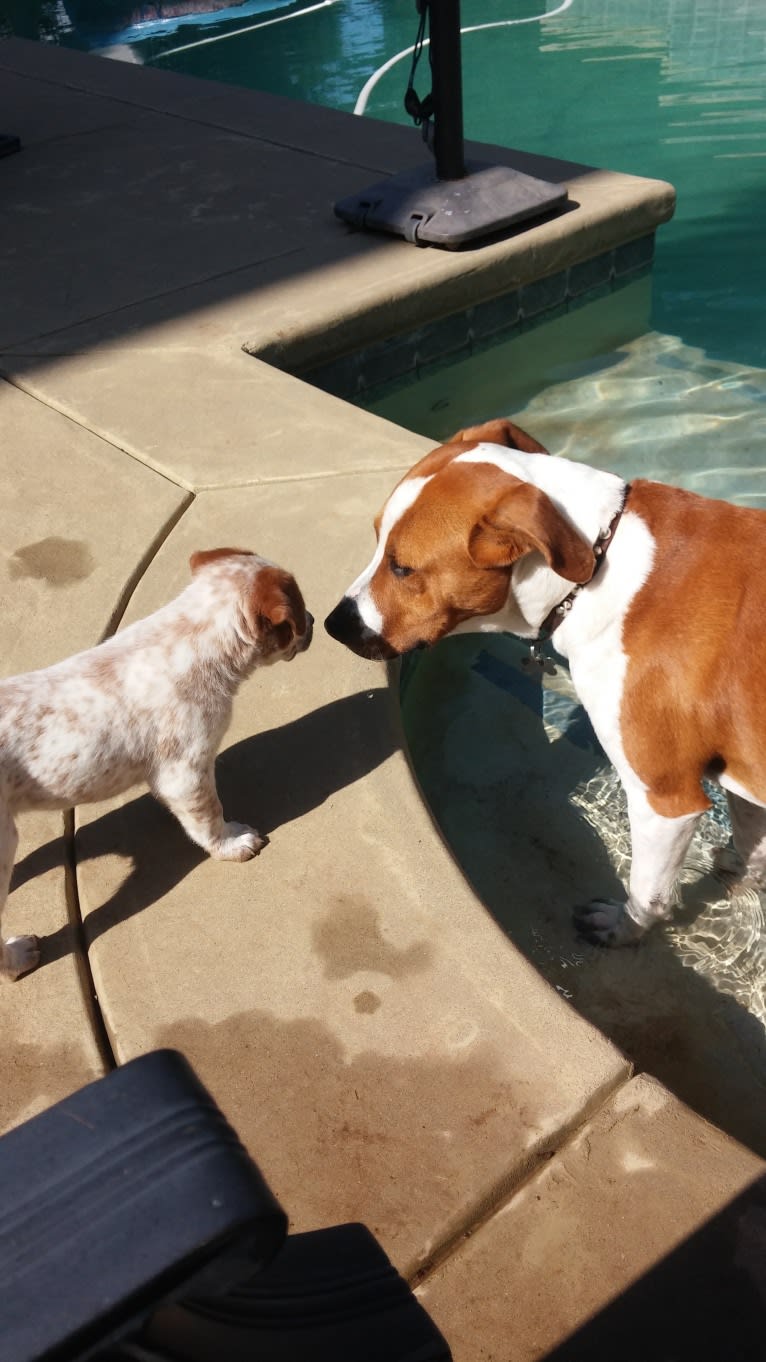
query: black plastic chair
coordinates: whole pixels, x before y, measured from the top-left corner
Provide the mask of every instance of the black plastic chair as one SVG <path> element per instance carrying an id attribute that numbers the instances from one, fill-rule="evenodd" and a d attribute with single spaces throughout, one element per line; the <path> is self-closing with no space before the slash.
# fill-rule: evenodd
<path id="1" fill-rule="evenodd" d="M 167 1049 L 136 1059 L 0 1138 L 0 1333 L 2 1362 L 84 1362 L 85 1358 L 114 1362 L 357 1362 L 450 1362 L 446 1343 L 367 1228 L 349 1224 L 286 1238 L 286 1216 L 227 1121 L 181 1055 Z"/>

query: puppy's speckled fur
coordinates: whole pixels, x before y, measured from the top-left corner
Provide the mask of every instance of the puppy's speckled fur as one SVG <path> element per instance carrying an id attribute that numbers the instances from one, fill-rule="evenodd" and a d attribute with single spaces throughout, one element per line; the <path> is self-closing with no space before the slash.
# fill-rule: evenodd
<path id="1" fill-rule="evenodd" d="M 246 861 L 258 853 L 265 841 L 247 825 L 224 821 L 214 777 L 214 758 L 230 719 L 233 698 L 240 683 L 258 667 L 292 658 L 310 644 L 313 624 L 294 578 L 281 568 L 245 550 L 217 549 L 191 555 L 192 582 L 174 601 L 93 648 L 43 670 L 0 681 L 0 913 L 6 901 L 17 845 L 15 814 L 31 808 L 59 809 L 110 798 L 143 781 L 171 809 L 191 839 L 216 858 Z M 21 935 L 2 942 L 1 971 L 16 978 L 38 964 L 37 938 Z"/>

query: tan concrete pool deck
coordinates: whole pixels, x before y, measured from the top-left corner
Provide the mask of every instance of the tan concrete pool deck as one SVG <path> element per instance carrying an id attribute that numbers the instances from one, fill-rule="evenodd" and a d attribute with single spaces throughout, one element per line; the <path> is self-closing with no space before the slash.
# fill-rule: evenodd
<path id="1" fill-rule="evenodd" d="M 218 779 L 228 816 L 254 823 L 271 841 L 255 862 L 237 866 L 204 860 L 166 813 L 141 789 L 110 805 L 77 810 L 74 840 L 59 815 L 27 815 L 4 928 L 43 936 L 43 967 L 17 984 L 0 986 L 0 1120 L 7 1129 L 122 1060 L 166 1044 L 184 1051 L 244 1140 L 298 1230 L 360 1219 L 422 1293 L 457 1360 L 539 1358 L 765 1170 L 756 1158 L 691 1113 L 650 1078 L 632 1077 L 627 1060 L 540 978 L 479 903 L 432 824 L 406 760 L 395 692 L 383 667 L 356 659 L 318 630 L 308 655 L 256 676 L 241 691 Z M 254 356 L 301 368 L 484 300 L 650 232 L 672 213 L 673 191 L 657 182 L 482 149 L 568 184 L 574 212 L 459 255 L 349 231 L 332 217 L 332 201 L 424 158 L 417 133 L 300 104 L 14 40 L 0 43 L 0 129 L 21 135 L 23 152 L 0 161 L 0 495 L 3 675 L 48 664 L 157 607 L 184 586 L 191 551 L 230 542 L 253 548 L 293 569 L 319 622 L 367 558 L 375 509 L 428 442 L 321 392 Z"/>

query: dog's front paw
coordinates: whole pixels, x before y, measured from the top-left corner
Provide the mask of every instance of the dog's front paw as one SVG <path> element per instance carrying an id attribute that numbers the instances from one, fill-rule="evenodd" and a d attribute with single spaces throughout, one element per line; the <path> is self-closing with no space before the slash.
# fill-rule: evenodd
<path id="1" fill-rule="evenodd" d="M 38 939 L 34 936 L 16 936 L 2 942 L 2 971 L 11 979 L 15 980 L 37 967 L 40 957 L 40 951 Z"/>
<path id="2" fill-rule="evenodd" d="M 626 904 L 613 900 L 593 900 L 588 904 L 575 908 L 573 916 L 576 929 L 583 938 L 592 944 L 609 947 L 623 946 L 637 942 L 643 934 L 644 929 L 628 914 Z"/>
<path id="3" fill-rule="evenodd" d="M 214 858 L 237 861 L 245 861 L 255 857 L 267 843 L 267 839 L 247 825 L 235 822 L 224 823 L 222 836 L 216 845 L 212 847 L 210 853 Z"/>

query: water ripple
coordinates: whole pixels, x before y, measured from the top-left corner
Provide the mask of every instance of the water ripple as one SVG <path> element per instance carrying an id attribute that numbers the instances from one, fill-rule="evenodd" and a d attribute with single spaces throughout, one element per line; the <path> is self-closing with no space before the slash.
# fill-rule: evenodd
<path id="1" fill-rule="evenodd" d="M 712 786 L 708 790 L 714 807 L 702 818 L 681 875 L 683 898 L 679 896 L 674 919 L 664 927 L 666 938 L 683 965 L 696 971 L 720 992 L 730 995 L 766 1026 L 766 940 L 764 906 L 760 892 L 749 882 L 734 883 L 718 866 L 717 852 L 730 845 L 730 830 L 724 794 Z M 620 878 L 628 879 L 630 864 L 630 836 L 625 796 L 615 770 L 606 768 L 573 792 L 571 800 L 601 839 Z"/>

